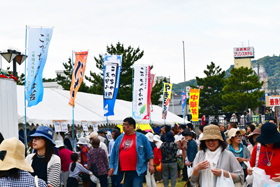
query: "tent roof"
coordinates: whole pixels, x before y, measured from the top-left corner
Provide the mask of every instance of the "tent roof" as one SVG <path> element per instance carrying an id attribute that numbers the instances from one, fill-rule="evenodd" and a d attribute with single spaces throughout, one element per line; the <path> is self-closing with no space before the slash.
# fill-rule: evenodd
<path id="1" fill-rule="evenodd" d="M 72 124 L 72 107 L 69 106 L 68 103 L 70 96 L 69 91 L 51 88 L 44 88 L 44 94 L 43 101 L 37 105 L 31 107 L 27 107 L 26 113 L 27 119 L 27 123 L 35 125 L 51 125 L 53 124 L 52 120 L 67 120 L 68 124 Z M 103 95 L 98 95 L 80 92 L 78 92 L 75 102 L 74 119 L 75 125 L 81 125 L 81 121 L 95 122 L 99 125 L 103 125 L 106 124 L 106 118 L 103 114 Z M 132 115 L 132 103 L 127 101 L 121 100 L 116 100 L 115 109 L 115 116 L 108 116 L 108 120 L 109 124 L 117 124 L 122 123 L 123 119 L 127 117 Z M 18 114 L 18 123 L 25 123 L 24 98 L 24 86 L 17 86 Z M 151 114 L 151 118 L 152 124 L 159 125 L 164 125 L 164 121 L 162 118 L 162 108 L 153 104 L 153 111 Z M 180 123 L 184 123 L 184 119 L 170 112 L 168 112 L 166 122 L 169 125 L 173 125 L 175 122 Z M 149 123 L 149 120 L 142 120 L 140 121 L 135 121 L 138 123 Z"/>

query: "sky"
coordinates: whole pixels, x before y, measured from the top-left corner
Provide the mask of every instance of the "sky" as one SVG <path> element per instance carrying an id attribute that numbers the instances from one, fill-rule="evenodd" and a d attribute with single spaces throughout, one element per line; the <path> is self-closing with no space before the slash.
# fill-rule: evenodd
<path id="1" fill-rule="evenodd" d="M 203 72 L 212 61 L 224 70 L 228 69 L 234 63 L 233 52 L 233 47 L 250 46 L 254 47 L 256 60 L 265 56 L 279 55 L 280 31 L 280 0 L 265 1 L 261 0 L 237 0 L 233 1 L 217 0 L 144 0 L 139 1 L 133 0 L 102 0 L 86 0 L 82 1 L 66 0 L 47 0 L 43 1 L 33 0 L 11 0 L 1 4 L 0 9 L 0 52 L 9 49 L 15 49 L 24 53 L 25 47 L 25 31 L 26 25 L 32 27 L 54 27 L 53 34 L 50 44 L 47 62 L 44 69 L 43 78 L 56 78 L 55 70 L 63 70 L 62 62 L 67 62 L 73 51 L 89 50 L 89 54 L 86 69 L 86 76 L 91 72 L 100 72 L 95 66 L 94 56 L 106 53 L 106 45 L 114 45 L 118 42 L 123 43 L 125 47 L 130 45 L 135 48 L 139 47 L 145 54 L 136 64 L 148 64 L 154 67 L 152 71 L 157 76 L 163 76 L 170 77 L 172 83 L 184 82 L 183 40 L 185 47 L 185 60 L 186 80 L 205 76 Z M 2 63 L 3 70 L 8 66 L 12 68 L 12 64 L 8 64 L 3 58 Z M 24 64 L 18 67 L 19 73 L 24 73 Z"/>

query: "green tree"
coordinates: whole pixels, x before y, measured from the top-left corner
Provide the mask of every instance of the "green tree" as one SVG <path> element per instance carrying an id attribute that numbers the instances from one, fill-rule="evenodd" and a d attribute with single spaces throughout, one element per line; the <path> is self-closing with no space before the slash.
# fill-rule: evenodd
<path id="1" fill-rule="evenodd" d="M 72 63 L 70 58 L 69 58 L 67 63 L 63 63 L 63 65 L 65 69 L 63 72 L 64 74 L 61 75 L 59 74 L 58 73 L 56 79 L 58 84 L 62 86 L 64 90 L 70 90 L 70 88 L 72 80 Z M 80 92 L 89 92 L 89 88 L 84 82 L 84 80 L 83 80 L 79 89 Z"/>
<path id="2" fill-rule="evenodd" d="M 239 68 L 233 68 L 230 72 L 231 74 L 225 82 L 225 85 L 223 89 L 224 93 L 222 97 L 222 99 L 228 103 L 228 105 L 222 108 L 225 110 L 231 112 L 238 112 L 243 113 L 245 114 L 249 107 L 253 110 L 262 105 L 265 102 L 259 100 L 264 94 L 265 92 L 259 90 L 263 84 L 263 82 L 260 82 L 258 77 L 251 68 L 247 68 L 241 67 Z"/>
<path id="3" fill-rule="evenodd" d="M 142 51 L 138 48 L 135 49 L 130 46 L 126 47 L 125 49 L 124 45 L 118 42 L 115 46 L 111 44 L 110 46 L 107 46 L 106 52 L 111 55 L 122 55 L 122 65 L 120 79 L 119 88 L 118 92 L 117 99 L 121 99 L 129 101 L 132 101 L 132 65 L 137 61 L 143 57 L 144 53 L 144 51 Z M 100 71 L 101 72 L 97 73 L 90 71 L 90 76 L 85 76 L 86 80 L 87 80 L 92 83 L 89 90 L 92 93 L 96 94 L 103 95 L 103 70 L 102 55 L 97 56 L 99 57 L 94 57 L 94 58 L 96 62 L 96 66 Z"/>
<path id="4" fill-rule="evenodd" d="M 19 74 L 21 75 L 16 78 L 18 78 L 17 85 L 24 85 L 25 83 L 25 76 L 23 72 L 22 74 Z"/>
<path id="5" fill-rule="evenodd" d="M 200 90 L 200 97 L 199 104 L 200 108 L 199 110 L 200 114 L 211 115 L 216 115 L 220 114 L 223 108 L 221 107 L 225 106 L 225 102 L 221 98 L 223 94 L 223 90 L 225 78 L 225 73 L 220 66 L 216 66 L 212 61 L 211 64 L 206 66 L 207 68 L 208 69 L 204 70 L 205 78 L 201 78 L 197 77 L 196 78 L 197 85 L 202 86 L 204 87 Z M 191 87 L 196 88 L 197 88 L 197 86 L 191 85 Z"/>

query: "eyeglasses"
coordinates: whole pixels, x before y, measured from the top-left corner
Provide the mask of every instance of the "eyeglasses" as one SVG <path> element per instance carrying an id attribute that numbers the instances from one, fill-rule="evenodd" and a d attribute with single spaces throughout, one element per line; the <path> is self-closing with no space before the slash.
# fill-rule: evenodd
<path id="1" fill-rule="evenodd" d="M 242 138 L 242 135 L 237 135 L 234 137 L 238 138 Z"/>
<path id="2" fill-rule="evenodd" d="M 42 139 L 42 137 L 33 137 L 32 139 L 37 141 Z"/>

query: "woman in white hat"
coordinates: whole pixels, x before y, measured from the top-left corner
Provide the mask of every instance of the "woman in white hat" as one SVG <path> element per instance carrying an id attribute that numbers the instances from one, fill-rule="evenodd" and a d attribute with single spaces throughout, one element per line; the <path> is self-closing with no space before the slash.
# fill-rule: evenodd
<path id="1" fill-rule="evenodd" d="M 242 162 L 246 161 L 249 161 L 251 157 L 251 155 L 247 147 L 242 144 L 242 135 L 246 134 L 245 133 L 243 130 L 239 130 L 235 128 L 233 128 L 229 130 L 228 134 L 229 138 L 227 140 L 228 145 L 227 150 L 231 151 L 238 161 L 242 167 L 244 171 L 244 178 L 246 178 L 246 165 Z"/>
<path id="2" fill-rule="evenodd" d="M 223 170 L 224 175 L 227 179 L 231 176 L 235 184 L 236 183 L 241 182 L 243 185 L 244 178 L 244 174 L 242 168 L 234 156 L 230 151 L 226 150 L 226 145 L 221 134 L 219 126 L 214 125 L 208 125 L 203 128 L 203 136 L 201 139 L 200 150 L 197 154 L 193 163 L 193 172 L 190 180 L 192 186 L 196 186 L 198 182 L 201 187 L 216 187 L 217 177 L 221 176 Z"/>
<path id="3" fill-rule="evenodd" d="M 39 126 L 36 130 L 34 134 L 30 135 L 32 142 L 33 149 L 35 149 L 36 153 L 29 154 L 26 158 L 26 160 L 32 167 L 34 171 L 33 176 L 37 175 L 40 179 L 42 179 L 46 182 L 48 186 L 52 187 L 56 187 L 60 186 L 60 180 L 61 162 L 60 157 L 56 155 L 55 148 L 54 149 L 55 144 L 52 139 L 53 139 L 54 131 L 48 127 L 44 126 Z"/>
<path id="4" fill-rule="evenodd" d="M 23 143 L 17 139 L 15 138 L 11 138 L 3 141 L 0 146 L 0 186 L 8 186 L 33 187 L 37 186 L 42 187 L 47 187 L 46 183 L 41 179 L 36 178 L 37 184 L 35 184 L 35 177 L 32 176 L 29 172 L 33 173 L 33 169 L 30 165 L 25 159 L 25 147 Z"/>

